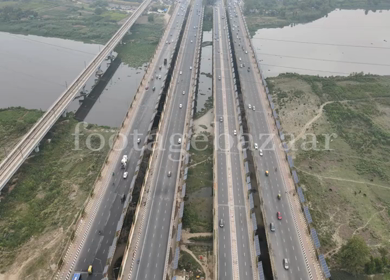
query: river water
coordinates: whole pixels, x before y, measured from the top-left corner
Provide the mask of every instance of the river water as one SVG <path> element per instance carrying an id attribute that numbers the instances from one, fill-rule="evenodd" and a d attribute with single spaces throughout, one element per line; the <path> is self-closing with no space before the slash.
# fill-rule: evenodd
<path id="1" fill-rule="evenodd" d="M 87 44 L 76 41 L 35 36 L 16 35 L 0 32 L 0 82 L 1 86 L 0 97 L 0 108 L 20 106 L 30 109 L 38 109 L 47 110 L 66 88 L 72 82 L 99 51 L 104 46 L 95 44 Z M 144 68 L 136 69 L 121 64 L 93 107 L 87 116 L 85 120 L 91 123 L 116 127 L 120 125 L 144 74 Z M 68 106 L 68 111 L 77 111 L 80 102 L 76 100 Z M 86 85 L 90 87 L 93 83 L 94 77 L 91 78 Z M 106 61 L 101 68 L 106 68 Z"/>
<path id="2" fill-rule="evenodd" d="M 361 72 L 382 75 L 390 75 L 390 11 L 365 12 L 364 10 L 335 10 L 327 16 L 310 23 L 296 25 L 292 27 L 262 29 L 258 30 L 252 40 L 254 46 L 266 77 L 276 76 L 281 73 L 294 72 L 302 74 L 327 76 L 348 75 L 354 72 Z"/>

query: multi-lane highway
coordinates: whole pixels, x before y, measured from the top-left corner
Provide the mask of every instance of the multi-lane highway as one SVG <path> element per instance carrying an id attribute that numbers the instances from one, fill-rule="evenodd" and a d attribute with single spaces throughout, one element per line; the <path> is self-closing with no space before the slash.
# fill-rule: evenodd
<path id="1" fill-rule="evenodd" d="M 244 37 L 247 36 L 244 24 L 240 16 L 238 8 L 233 1 L 229 1 L 229 14 L 237 64 L 246 111 L 248 126 L 253 140 L 251 144 L 255 161 L 258 169 L 257 176 L 262 192 L 266 219 L 267 223 L 266 228 L 271 249 L 271 258 L 273 258 L 275 267 L 274 276 L 279 280 L 285 279 L 296 280 L 304 279 L 309 280 L 311 274 L 306 265 L 303 249 L 300 244 L 297 228 L 292 211 L 291 203 L 286 193 L 287 189 L 283 177 L 280 172 L 278 156 L 272 146 L 275 144 L 273 140 L 267 144 L 267 141 L 270 135 L 276 133 L 267 121 L 269 117 L 261 95 L 262 85 L 258 72 L 254 70 L 251 62 L 249 41 Z M 289 261 L 289 269 L 285 268 L 283 262 L 285 258 Z M 270 223 L 274 223 L 275 227 L 274 233 L 270 229 Z M 281 212 L 281 221 L 277 217 L 277 212 Z M 269 177 L 264 173 L 269 171 Z M 264 150 L 260 156 L 260 149 Z M 258 149 L 254 148 L 256 142 Z M 278 200 L 278 194 L 282 196 Z"/>
<path id="2" fill-rule="evenodd" d="M 116 162 L 114 167 L 113 174 L 93 222 L 82 248 L 77 258 L 77 262 L 74 268 L 74 272 L 82 272 L 86 273 L 89 265 L 93 265 L 93 274 L 87 279 L 101 279 L 103 270 L 107 259 L 109 248 L 113 241 L 117 225 L 121 215 L 123 207 L 121 199 L 123 194 L 128 194 L 131 180 L 134 174 L 144 141 L 147 136 L 148 128 L 152 117 L 155 111 L 155 106 L 159 99 L 159 93 L 163 85 L 165 75 L 167 73 L 171 55 L 176 47 L 176 42 L 179 35 L 187 7 L 187 3 L 182 3 L 178 9 L 173 13 L 172 18 L 164 34 L 162 48 L 148 85 L 148 89 L 144 91 L 140 97 L 141 99 L 134 118 L 126 134 L 127 138 L 127 144 L 121 154 L 127 155 L 129 160 L 126 169 L 121 169 L 120 161 Z M 123 179 L 124 172 L 128 172 L 127 179 Z M 167 65 L 163 64 L 165 57 L 168 61 Z M 141 143 L 136 143 L 139 137 Z"/>
<path id="3" fill-rule="evenodd" d="M 230 280 L 231 279 L 250 280 L 254 279 L 252 262 L 254 258 L 251 249 L 252 244 L 248 230 L 248 212 L 245 203 L 247 198 L 244 194 L 244 185 L 242 172 L 243 168 L 240 153 L 238 149 L 240 133 L 236 108 L 236 102 L 230 58 L 228 39 L 228 33 L 224 6 L 222 1 L 218 1 L 214 9 L 213 40 L 215 99 L 215 133 L 217 148 L 217 157 L 214 166 L 217 170 L 216 174 L 218 199 L 218 249 L 218 279 Z"/>
<path id="4" fill-rule="evenodd" d="M 151 182 L 151 186 L 148 199 L 150 206 L 145 208 L 145 221 L 141 230 L 139 247 L 135 254 L 137 260 L 129 278 L 134 280 L 165 279 L 164 275 L 167 258 L 167 252 L 169 249 L 169 243 L 172 211 L 175 204 L 174 200 L 177 180 L 179 175 L 179 167 L 184 130 L 185 128 L 187 112 L 191 107 L 192 100 L 189 96 L 193 89 L 195 55 L 198 44 L 199 34 L 198 29 L 200 25 L 202 4 L 202 0 L 195 0 L 192 5 L 188 21 L 189 26 L 187 31 L 184 35 L 181 48 L 183 48 L 179 53 L 178 62 L 174 71 L 176 76 L 171 82 L 175 84 L 164 113 L 165 114 L 161 137 L 155 171 L 150 178 Z"/>

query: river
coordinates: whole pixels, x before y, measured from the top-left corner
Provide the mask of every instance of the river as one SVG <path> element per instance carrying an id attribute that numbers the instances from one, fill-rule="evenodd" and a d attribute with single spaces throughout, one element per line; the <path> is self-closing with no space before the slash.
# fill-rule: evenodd
<path id="1" fill-rule="evenodd" d="M 1 63 L 0 76 L 1 89 L 0 94 L 0 108 L 21 106 L 30 109 L 38 109 L 47 110 L 66 88 L 72 82 L 99 51 L 104 46 L 95 44 L 87 44 L 76 41 L 27 35 L 17 35 L 0 32 L 0 59 Z M 137 69 L 121 64 L 84 121 L 96 124 L 116 127 L 120 125 L 144 74 L 144 68 Z M 76 111 L 79 106 L 79 101 L 75 100 L 68 107 L 67 111 Z M 94 76 L 87 82 L 87 87 L 93 84 Z"/>
<path id="2" fill-rule="evenodd" d="M 382 75 L 390 75 L 390 11 L 365 12 L 364 10 L 335 10 L 324 17 L 310 23 L 278 28 L 261 29 L 257 31 L 252 40 L 254 46 L 266 77 L 272 77 L 284 72 L 294 72 L 302 74 L 326 76 L 348 75 L 354 72 L 361 72 Z"/>

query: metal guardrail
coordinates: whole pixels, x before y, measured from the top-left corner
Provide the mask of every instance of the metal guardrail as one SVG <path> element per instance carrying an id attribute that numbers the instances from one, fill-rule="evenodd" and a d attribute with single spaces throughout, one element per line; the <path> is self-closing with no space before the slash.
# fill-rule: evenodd
<path id="1" fill-rule="evenodd" d="M 63 113 L 66 108 L 85 84 L 89 78 L 96 70 L 109 54 L 116 46 L 144 10 L 152 0 L 145 0 L 136 10 L 133 14 L 121 27 L 113 36 L 103 48 L 95 57 L 86 68 L 59 97 L 47 111 L 23 137 L 15 147 L 0 164 L 0 191 L 4 188 L 7 183 L 30 154 L 43 138 L 50 129 Z"/>

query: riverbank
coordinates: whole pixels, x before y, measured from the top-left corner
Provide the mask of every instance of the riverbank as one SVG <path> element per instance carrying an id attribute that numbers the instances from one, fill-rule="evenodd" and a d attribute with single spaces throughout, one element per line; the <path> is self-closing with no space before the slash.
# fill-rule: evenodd
<path id="1" fill-rule="evenodd" d="M 122 41 L 122 44 L 117 46 L 115 50 L 117 52 L 123 63 L 135 68 L 140 67 L 149 62 L 155 52 L 157 46 L 164 32 L 166 24 L 165 23 L 164 15 L 153 14 L 153 21 L 150 16 L 141 16 L 130 30 L 131 34 L 125 35 Z"/>
<path id="2" fill-rule="evenodd" d="M 0 197 L 0 236 L 0 279 L 50 279 L 59 260 L 65 244 L 71 236 L 72 226 L 76 216 L 80 214 L 84 203 L 88 196 L 108 152 L 108 139 L 116 130 L 89 125 L 86 129 L 80 124 L 80 133 L 79 149 L 75 149 L 74 133 L 78 123 L 71 114 L 68 118 L 61 118 L 41 143 L 39 153 L 34 152 L 14 176 L 7 188 Z M 26 129 L 40 117 L 42 112 L 20 108 L 0 110 L 0 145 L 9 139 L 15 139 L 11 145 L 23 134 L 19 129 L 23 125 Z M 88 143 L 93 147 L 99 147 L 101 138 L 91 135 L 96 132 L 104 137 L 106 145 L 99 151 L 88 149 Z"/>
<path id="3" fill-rule="evenodd" d="M 336 9 L 362 9 L 366 10 L 366 13 L 375 12 L 378 10 L 386 10 L 390 9 L 390 2 L 385 0 L 365 1 L 366 0 L 344 1 L 339 0 L 333 1 L 318 1 L 314 3 L 310 0 L 304 0 L 296 2 L 287 1 L 245 0 L 244 13 L 250 34 L 253 36 L 258 29 L 265 28 L 276 28 L 303 23 L 307 23 L 318 19 L 325 16 L 330 12 Z"/>
<path id="4" fill-rule="evenodd" d="M 8 32 L 17 34 L 34 35 L 49 37 L 54 37 L 82 41 L 88 43 L 96 43 L 105 44 L 119 28 L 119 22 L 129 16 L 138 6 L 133 6 L 126 10 L 111 9 L 108 5 L 108 3 L 103 0 L 91 3 L 61 0 L 55 1 L 46 1 L 32 0 L 27 2 L 11 1 L 0 1 L 0 31 Z"/>
<path id="5" fill-rule="evenodd" d="M 281 122 L 300 181 L 301 186 L 307 199 L 313 221 L 313 225 L 319 235 L 321 247 L 320 252 L 325 255 L 332 270 L 340 270 L 361 274 L 377 274 L 390 272 L 390 248 L 388 242 L 390 235 L 390 122 L 390 76 L 363 75 L 359 74 L 346 77 L 323 77 L 292 74 L 283 74 L 273 78 L 268 78 L 267 82 Z M 353 237 L 363 238 L 363 241 L 352 254 L 345 253 L 355 247 L 346 242 Z M 347 259 L 351 256 L 359 256 L 358 262 Z M 331 137 L 331 141 L 326 141 L 327 136 Z M 374 263 L 381 263 L 376 267 Z"/>

